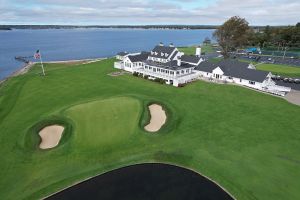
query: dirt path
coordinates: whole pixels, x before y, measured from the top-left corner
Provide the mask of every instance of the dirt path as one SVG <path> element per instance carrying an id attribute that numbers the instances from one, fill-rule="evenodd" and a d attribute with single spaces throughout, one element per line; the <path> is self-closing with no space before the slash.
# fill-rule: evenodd
<path id="1" fill-rule="evenodd" d="M 157 104 L 153 104 L 149 106 L 150 114 L 151 116 L 150 123 L 144 127 L 145 129 L 146 130 L 150 132 L 155 132 L 159 130 L 165 123 L 167 118 L 166 115 L 165 111 L 163 110 L 162 106 L 161 106 Z"/>

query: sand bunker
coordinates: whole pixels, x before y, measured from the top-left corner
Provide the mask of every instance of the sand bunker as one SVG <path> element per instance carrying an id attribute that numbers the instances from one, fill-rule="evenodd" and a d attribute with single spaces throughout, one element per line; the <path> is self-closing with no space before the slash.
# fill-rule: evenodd
<path id="1" fill-rule="evenodd" d="M 166 114 L 164 110 L 163 111 L 162 106 L 155 104 L 153 104 L 149 106 L 149 108 L 151 116 L 150 123 L 144 127 L 145 129 L 146 130 L 150 132 L 155 132 L 157 131 L 165 124 L 166 120 Z"/>
<path id="2" fill-rule="evenodd" d="M 39 132 L 39 134 L 42 140 L 39 146 L 42 149 L 48 149 L 56 147 L 58 145 L 61 138 L 62 134 L 64 130 L 64 127 L 62 126 L 56 125 L 52 125 L 44 128 Z"/>

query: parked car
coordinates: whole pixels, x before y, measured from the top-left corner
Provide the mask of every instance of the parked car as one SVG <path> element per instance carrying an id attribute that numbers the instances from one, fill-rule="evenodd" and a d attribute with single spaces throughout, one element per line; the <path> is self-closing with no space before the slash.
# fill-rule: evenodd
<path id="1" fill-rule="evenodd" d="M 284 78 L 283 80 L 284 82 L 288 82 L 289 80 L 289 78 Z"/>
<path id="2" fill-rule="evenodd" d="M 289 83 L 294 83 L 294 79 L 290 78 L 288 80 Z"/>

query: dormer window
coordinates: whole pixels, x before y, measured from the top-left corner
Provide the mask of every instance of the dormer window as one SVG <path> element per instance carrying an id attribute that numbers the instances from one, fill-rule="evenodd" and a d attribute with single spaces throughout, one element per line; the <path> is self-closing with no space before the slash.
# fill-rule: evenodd
<path id="1" fill-rule="evenodd" d="M 164 56 L 164 53 L 161 53 L 161 56 Z"/>
<path id="2" fill-rule="evenodd" d="M 157 51 L 156 53 L 155 51 L 155 55 L 158 55 Z"/>
<path id="3" fill-rule="evenodd" d="M 165 57 L 168 57 L 170 55 L 167 53 L 165 53 Z"/>
<path id="4" fill-rule="evenodd" d="M 151 51 L 151 55 L 155 54 L 153 53 L 155 52 Z"/>

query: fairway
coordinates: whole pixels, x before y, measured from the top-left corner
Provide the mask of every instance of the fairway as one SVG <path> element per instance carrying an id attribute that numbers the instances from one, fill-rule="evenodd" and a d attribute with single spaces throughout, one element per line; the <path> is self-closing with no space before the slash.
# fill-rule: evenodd
<path id="1" fill-rule="evenodd" d="M 45 64 L 46 77 L 39 76 L 40 66 L 36 66 L 25 75 L 14 77 L 0 86 L 0 157 L 0 199 L 40 199 L 88 178 L 119 168 L 138 163 L 157 162 L 173 164 L 191 169 L 210 178 L 218 183 L 237 199 L 289 200 L 300 199 L 299 183 L 300 177 L 300 150 L 299 146 L 300 136 L 300 107 L 289 103 L 283 99 L 232 85 L 221 85 L 198 81 L 181 88 L 163 85 L 127 74 L 112 77 L 107 75 L 118 70 L 113 69 L 114 58 L 84 65 Z M 40 141 L 37 129 L 43 125 L 62 124 L 66 129 L 58 146 L 48 150 L 38 148 Z M 150 122 L 148 106 L 152 104 L 158 104 L 163 106 L 167 116 L 166 124 L 156 133 L 149 133 L 143 129 Z"/>

